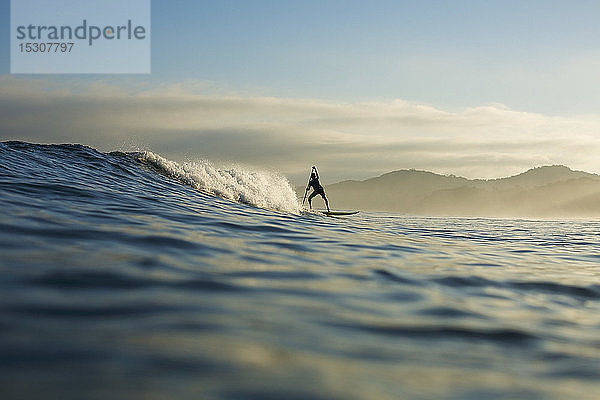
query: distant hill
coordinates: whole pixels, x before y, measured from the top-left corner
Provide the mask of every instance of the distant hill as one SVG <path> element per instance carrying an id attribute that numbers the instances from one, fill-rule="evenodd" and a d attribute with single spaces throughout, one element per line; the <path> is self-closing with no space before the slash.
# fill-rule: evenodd
<path id="1" fill-rule="evenodd" d="M 574 171 L 565 166 L 559 165 L 555 165 L 551 166 L 547 166 L 537 167 L 517 175 L 511 177 L 482 181 L 492 183 L 503 185 L 518 185 L 527 187 L 538 186 L 579 178 L 600 178 L 600 176 L 581 171 Z"/>
<path id="2" fill-rule="evenodd" d="M 555 165 L 534 168 L 520 174 L 505 178 L 486 180 L 478 179 L 472 180 L 460 177 L 435 174 L 430 172 L 414 170 L 400 170 L 362 181 L 345 181 L 325 186 L 326 193 L 333 207 L 340 209 L 355 209 L 423 215 L 483 216 L 512 217 L 589 217 L 600 216 L 600 175 L 572 170 L 565 166 Z M 322 203 L 319 196 L 314 202 L 317 207 L 321 207 Z M 300 195 L 304 195 L 304 186 L 296 189 Z"/>

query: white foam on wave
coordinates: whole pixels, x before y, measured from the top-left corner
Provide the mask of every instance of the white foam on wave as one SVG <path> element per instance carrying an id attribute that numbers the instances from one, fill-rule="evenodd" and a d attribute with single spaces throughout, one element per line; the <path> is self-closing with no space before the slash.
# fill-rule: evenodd
<path id="1" fill-rule="evenodd" d="M 274 172 L 250 169 L 246 167 L 219 168 L 209 161 L 203 160 L 191 162 L 178 163 L 167 159 L 150 151 L 145 151 L 137 154 L 139 160 L 149 164 L 156 168 L 161 172 L 174 179 L 201 191 L 226 199 L 261 208 L 285 212 L 300 213 L 300 208 L 295 192 L 286 178 Z"/>

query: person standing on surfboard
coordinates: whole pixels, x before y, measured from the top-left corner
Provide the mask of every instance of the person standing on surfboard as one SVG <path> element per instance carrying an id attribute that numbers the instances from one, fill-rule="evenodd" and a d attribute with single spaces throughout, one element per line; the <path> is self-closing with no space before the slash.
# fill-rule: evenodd
<path id="1" fill-rule="evenodd" d="M 312 186 L 313 191 L 308 198 L 309 207 L 312 209 L 312 205 L 311 203 L 313 198 L 318 195 L 322 195 L 321 196 L 325 202 L 328 212 L 330 212 L 329 204 L 327 199 L 323 188 L 319 181 L 319 176 L 317 171 L 316 166 L 312 166 L 311 175 L 305 193 L 305 197 L 306 199 L 306 194 Z"/>

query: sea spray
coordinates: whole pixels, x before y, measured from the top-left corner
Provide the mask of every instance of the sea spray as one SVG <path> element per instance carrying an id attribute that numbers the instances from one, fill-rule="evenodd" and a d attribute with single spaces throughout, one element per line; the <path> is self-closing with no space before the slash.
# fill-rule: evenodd
<path id="1" fill-rule="evenodd" d="M 300 209 L 295 192 L 286 178 L 274 172 L 253 169 L 238 166 L 227 168 L 219 168 L 212 163 L 206 160 L 179 163 L 167 159 L 150 151 L 135 153 L 135 156 L 139 161 L 152 167 L 163 174 L 182 183 L 204 192 L 230 200 L 260 208 L 293 213 L 298 213 Z"/>

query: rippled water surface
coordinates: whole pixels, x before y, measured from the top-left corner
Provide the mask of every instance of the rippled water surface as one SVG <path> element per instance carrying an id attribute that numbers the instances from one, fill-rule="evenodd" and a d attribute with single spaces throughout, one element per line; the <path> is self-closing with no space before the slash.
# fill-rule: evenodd
<path id="1" fill-rule="evenodd" d="M 3 399 L 438 399 L 599 399 L 600 384 L 600 223 L 596 221 L 542 221 L 411 217 L 366 213 L 339 219 L 299 212 L 293 192 L 284 178 L 266 172 L 216 168 L 210 163 L 176 164 L 151 153 L 100 153 L 85 146 L 43 146 L 11 142 L 0 144 L 0 351 L 0 385 Z"/>

